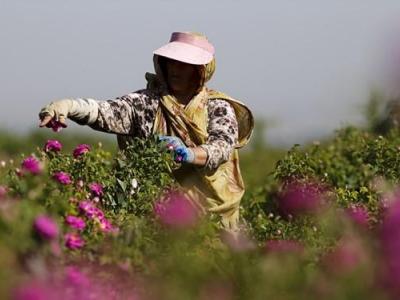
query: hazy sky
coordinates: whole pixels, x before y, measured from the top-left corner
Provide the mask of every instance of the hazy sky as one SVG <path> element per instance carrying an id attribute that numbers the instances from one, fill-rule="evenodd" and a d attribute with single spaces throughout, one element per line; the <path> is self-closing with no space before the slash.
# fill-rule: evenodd
<path id="1" fill-rule="evenodd" d="M 38 124 L 37 115 L 41 107 L 52 100 L 68 97 L 92 97 L 98 99 L 109 99 L 145 87 L 144 73 L 152 70 L 152 51 L 167 42 L 172 31 L 197 31 L 205 33 L 216 47 L 217 70 L 210 86 L 225 92 L 247 103 L 257 117 L 273 121 L 273 126 L 268 133 L 269 142 L 290 144 L 299 143 L 310 137 L 329 134 L 336 128 L 349 123 L 358 123 L 363 119 L 359 107 L 367 101 L 370 90 L 374 87 L 383 88 L 388 80 L 389 66 L 394 67 L 393 50 L 400 39 L 400 1 L 352 0 L 253 1 L 221 0 L 186 1 L 179 0 L 138 1 L 128 0 L 0 0 L 0 127 L 24 131 Z"/>

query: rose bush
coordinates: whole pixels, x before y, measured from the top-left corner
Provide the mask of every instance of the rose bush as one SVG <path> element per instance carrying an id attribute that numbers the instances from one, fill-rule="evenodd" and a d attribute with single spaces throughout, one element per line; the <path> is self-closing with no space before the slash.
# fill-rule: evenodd
<path id="1" fill-rule="evenodd" d="M 345 298 L 366 299 L 399 298 L 397 278 L 398 241 L 396 228 L 400 198 L 395 188 L 399 178 L 398 135 L 380 138 L 356 129 L 345 129 L 332 142 L 304 149 L 294 148 L 278 163 L 272 177 L 266 179 L 266 184 L 247 193 L 242 204 L 243 227 L 240 233 L 221 231 L 214 215 L 202 216 L 179 190 L 171 175 L 173 169 L 179 167 L 154 139 L 144 141 L 136 139 L 123 151 L 114 155 L 100 147 L 89 145 L 76 147 L 76 151 L 47 147 L 7 165 L 8 175 L 1 178 L 0 215 L 0 293 L 20 300 L 30 296 L 69 299 L 91 298 L 120 299 L 212 299 L 213 294 L 223 299 L 341 299 Z"/>

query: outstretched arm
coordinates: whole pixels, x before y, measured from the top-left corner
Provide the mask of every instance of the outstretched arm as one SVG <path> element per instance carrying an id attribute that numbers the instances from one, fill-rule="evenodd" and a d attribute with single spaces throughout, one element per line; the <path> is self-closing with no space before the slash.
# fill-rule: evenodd
<path id="1" fill-rule="evenodd" d="M 112 100 L 102 101 L 97 101 L 93 99 L 86 98 L 70 99 L 65 99 L 53 102 L 46 106 L 40 111 L 39 115 L 41 122 L 40 127 L 48 126 L 50 122 L 55 121 L 61 124 L 61 126 L 66 127 L 66 117 L 81 125 L 87 125 L 96 130 L 112 133 L 121 134 L 132 134 L 134 128 L 135 114 L 135 106 L 140 105 L 144 105 L 141 93 L 132 93 Z"/>
<path id="2" fill-rule="evenodd" d="M 53 119 L 64 124 L 65 124 L 66 118 L 69 118 L 79 123 L 84 124 L 90 124 L 94 122 L 97 118 L 98 112 L 98 105 L 96 101 L 92 99 L 64 99 L 58 101 L 52 102 L 43 108 L 42 109 L 39 114 L 39 118 L 41 119 L 40 127 L 44 127 Z"/>

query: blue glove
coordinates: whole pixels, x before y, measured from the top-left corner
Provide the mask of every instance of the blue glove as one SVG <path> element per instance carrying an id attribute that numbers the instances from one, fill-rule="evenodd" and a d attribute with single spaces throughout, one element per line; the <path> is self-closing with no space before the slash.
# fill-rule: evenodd
<path id="1" fill-rule="evenodd" d="M 166 146 L 169 150 L 174 151 L 174 158 L 176 162 L 190 163 L 194 162 L 195 156 L 193 150 L 192 150 L 184 144 L 180 138 L 173 136 L 159 136 L 159 139 L 167 143 Z"/>

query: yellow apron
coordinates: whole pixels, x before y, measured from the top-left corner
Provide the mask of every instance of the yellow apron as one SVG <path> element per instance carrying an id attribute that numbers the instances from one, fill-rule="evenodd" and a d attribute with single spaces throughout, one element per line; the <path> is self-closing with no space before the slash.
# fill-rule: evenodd
<path id="1" fill-rule="evenodd" d="M 227 161 L 219 166 L 215 171 L 209 172 L 204 168 L 191 165 L 185 165 L 174 171 L 174 175 L 182 187 L 198 207 L 220 215 L 222 224 L 225 229 L 233 230 L 237 228 L 239 216 L 239 204 L 245 190 L 239 166 L 239 157 L 237 148 L 244 146 L 248 141 L 251 135 L 254 123 L 250 110 L 242 103 L 222 93 L 204 88 L 183 108 L 172 95 L 165 94 L 161 96 L 160 104 L 156 114 L 153 130 L 154 134 L 170 135 L 179 137 L 189 147 L 195 147 L 205 143 L 207 139 L 208 114 L 207 107 L 208 101 L 215 99 L 222 99 L 229 102 L 235 111 L 239 127 L 239 136 L 238 143 Z M 148 79 L 150 88 L 153 84 L 152 79 L 156 76 L 148 73 L 146 77 Z"/>

